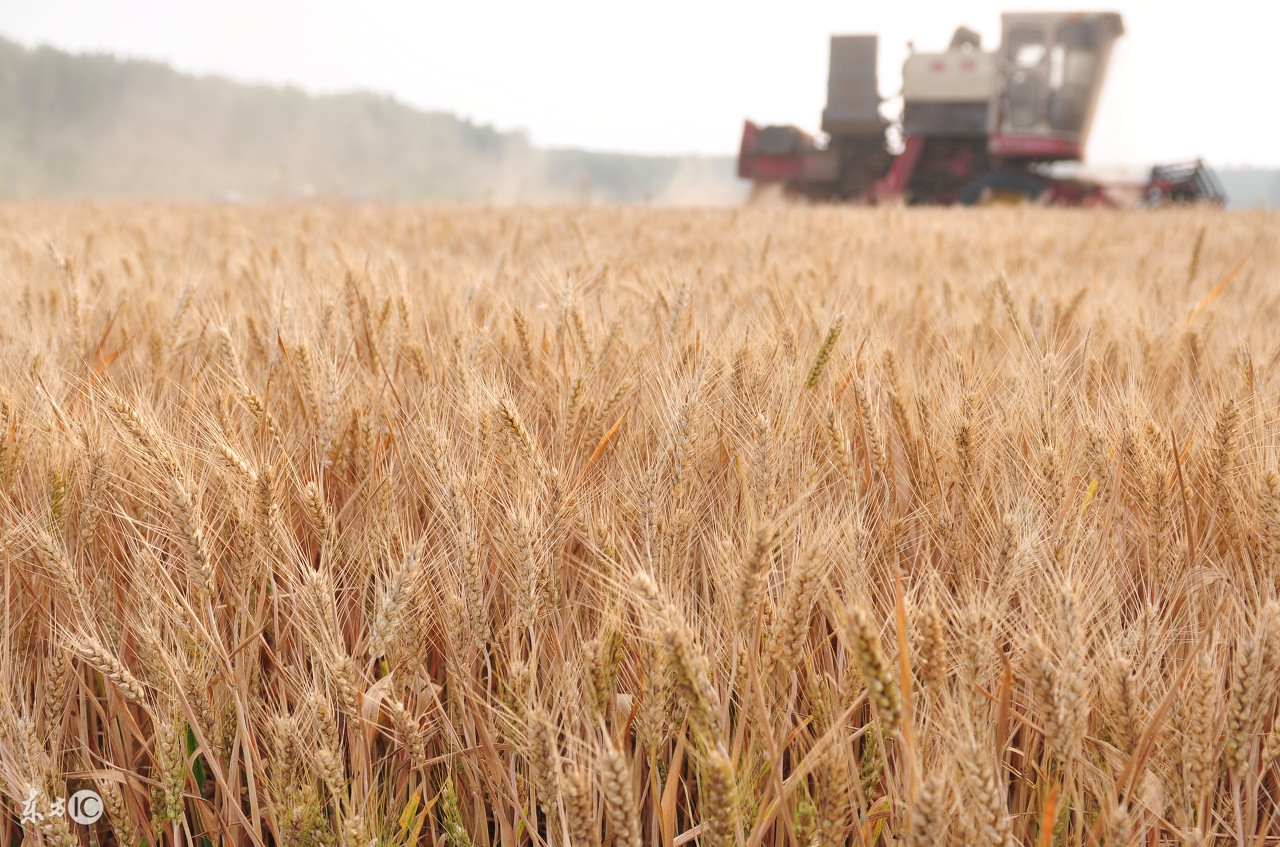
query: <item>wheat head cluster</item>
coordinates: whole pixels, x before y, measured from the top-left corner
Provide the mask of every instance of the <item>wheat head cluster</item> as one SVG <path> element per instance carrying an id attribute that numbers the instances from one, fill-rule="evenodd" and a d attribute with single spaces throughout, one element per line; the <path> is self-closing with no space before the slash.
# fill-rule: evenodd
<path id="1" fill-rule="evenodd" d="M 1259 845 L 1280 843 L 1280 378 L 1280 218 L 1261 212 L 749 208 L 737 210 L 71 206 L 0 209 L 0 845 L 159 847 L 602 847 L 764 845 Z M 94 789 L 106 814 L 86 827 L 61 814 L 60 797 Z"/>

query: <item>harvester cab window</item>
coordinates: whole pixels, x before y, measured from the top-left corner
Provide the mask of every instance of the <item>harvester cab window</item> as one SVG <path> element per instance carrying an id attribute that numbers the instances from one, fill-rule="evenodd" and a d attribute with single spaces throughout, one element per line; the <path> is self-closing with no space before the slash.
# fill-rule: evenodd
<path id="1" fill-rule="evenodd" d="M 1095 27 L 1088 22 L 1068 22 L 1058 29 L 1053 54 L 1054 59 L 1050 77 L 1050 99 L 1048 113 L 1050 127 L 1055 130 L 1076 132 L 1082 130 L 1096 74 L 1097 41 Z"/>
<path id="2" fill-rule="evenodd" d="M 1016 28 L 1009 32 L 1006 40 L 1007 58 L 1015 67 L 1024 69 L 1038 66 L 1043 59 L 1046 51 L 1044 33 L 1037 28 Z"/>
<path id="3" fill-rule="evenodd" d="M 1006 55 L 1013 68 L 1006 91 L 1009 123 L 1016 129 L 1030 129 L 1038 124 L 1042 110 L 1041 101 L 1043 97 L 1043 66 L 1047 52 L 1044 34 L 1039 28 L 1017 28 L 1008 33 Z"/>
<path id="4" fill-rule="evenodd" d="M 1056 44 L 1050 51 L 1049 89 L 1056 91 L 1062 88 L 1065 72 L 1065 48 L 1060 44 Z"/>
<path id="5" fill-rule="evenodd" d="M 1044 44 L 1024 44 L 1018 49 L 1014 59 L 1016 66 L 1021 69 L 1033 68 L 1039 66 L 1043 60 L 1046 52 Z"/>

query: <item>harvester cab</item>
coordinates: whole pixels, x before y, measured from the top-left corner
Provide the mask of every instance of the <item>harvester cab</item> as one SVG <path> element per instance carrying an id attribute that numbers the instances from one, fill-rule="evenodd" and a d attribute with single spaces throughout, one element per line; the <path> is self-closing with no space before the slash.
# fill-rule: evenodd
<path id="1" fill-rule="evenodd" d="M 1124 31 L 1120 16 L 1114 13 L 1081 14 L 1021 13 L 1002 16 L 1003 44 L 996 55 L 999 77 L 997 123 L 992 145 L 993 155 L 1044 157 L 1056 160 L 1081 158 L 1114 44 Z"/>
<path id="2" fill-rule="evenodd" d="M 1036 200 L 1066 204 L 1111 204 L 1104 186 L 1083 180 L 1054 179 L 1044 172 L 1045 164 L 1082 159 L 1113 45 L 1124 31 L 1118 13 L 1009 13 L 1002 16 L 1002 42 L 996 50 L 983 52 L 979 34 L 959 27 L 945 52 L 912 52 L 903 66 L 902 150 L 892 154 L 887 145 L 889 122 L 882 116 L 876 68 L 878 41 L 875 35 L 833 36 L 831 42 L 827 105 L 821 118 L 825 144 L 794 127 L 745 125 L 738 165 L 739 175 L 761 184 L 781 184 L 788 193 L 816 199 L 875 202 L 899 198 L 915 203 L 974 203 L 991 199 Z M 1222 200 L 1220 192 L 1193 192 L 1191 199 Z"/>

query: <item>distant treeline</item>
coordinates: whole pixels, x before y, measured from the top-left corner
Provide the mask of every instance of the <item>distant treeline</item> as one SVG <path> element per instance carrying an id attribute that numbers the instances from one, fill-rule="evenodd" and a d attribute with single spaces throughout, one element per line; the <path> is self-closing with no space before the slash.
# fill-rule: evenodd
<path id="1" fill-rule="evenodd" d="M 388 96 L 362 92 L 315 97 L 295 88 L 239 84 L 219 77 L 194 77 L 157 62 L 119 59 L 110 55 L 75 55 L 47 47 L 31 48 L 0 38 L 0 199 L 296 200 L 309 198 L 382 200 L 576 202 L 728 202 L 745 195 L 730 158 L 644 156 L 535 148 L 521 132 L 505 132 L 446 113 L 417 110 Z"/>

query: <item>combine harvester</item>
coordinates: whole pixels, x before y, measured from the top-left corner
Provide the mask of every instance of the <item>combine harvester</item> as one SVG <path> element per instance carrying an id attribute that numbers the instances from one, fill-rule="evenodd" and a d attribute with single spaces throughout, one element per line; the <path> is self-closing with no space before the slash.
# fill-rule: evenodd
<path id="1" fill-rule="evenodd" d="M 1216 176 L 1200 161 L 1154 167 L 1146 183 L 1120 185 L 1054 175 L 1053 164 L 1081 161 L 1113 44 L 1124 31 L 1120 15 L 1113 13 L 1007 13 L 1002 16 L 1002 45 L 995 52 L 983 52 L 978 33 L 959 27 L 945 53 L 912 53 L 903 65 L 903 111 L 899 128 L 901 152 L 891 154 L 887 141 L 891 125 L 881 114 L 876 67 L 878 36 L 832 36 L 827 106 L 822 117 L 825 145 L 797 127 L 745 124 L 738 162 L 738 175 L 762 186 L 780 186 L 787 195 L 815 200 L 877 203 L 902 199 L 913 204 L 1033 202 L 1072 206 L 1113 206 L 1125 192 L 1149 205 L 1189 202 L 1224 203 L 1225 197 Z"/>

